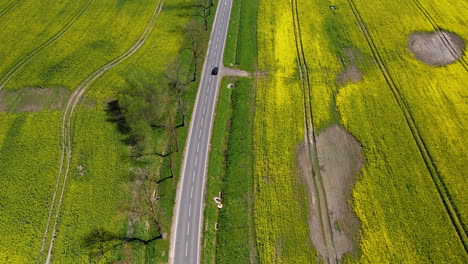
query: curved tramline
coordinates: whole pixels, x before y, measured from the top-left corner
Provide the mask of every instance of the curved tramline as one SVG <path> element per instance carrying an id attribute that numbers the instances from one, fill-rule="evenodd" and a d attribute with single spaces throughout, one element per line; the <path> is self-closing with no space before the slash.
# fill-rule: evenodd
<path id="1" fill-rule="evenodd" d="M 22 59 L 10 68 L 10 70 L 0 80 L 0 90 L 2 90 L 5 86 L 16 73 L 33 58 L 38 54 L 44 49 L 48 47 L 61 38 L 76 22 L 85 12 L 91 5 L 95 0 L 88 0 L 83 6 L 70 21 L 66 23 L 64 27 L 62 27 L 59 31 L 46 41 L 27 55 Z"/>
<path id="2" fill-rule="evenodd" d="M 12 9 L 20 2 L 24 0 L 15 0 L 11 3 L 1 11 L 0 12 L 0 18 L 2 17 Z"/>
<path id="3" fill-rule="evenodd" d="M 313 117 L 312 96 L 310 81 L 309 71 L 305 55 L 300 24 L 297 0 L 291 2 L 291 8 L 292 14 L 297 56 L 297 60 L 301 82 L 303 97 L 304 125 L 305 129 L 306 150 L 309 154 L 309 161 L 312 166 L 312 181 L 314 189 L 315 197 L 314 197 L 317 201 L 317 211 L 320 221 L 320 225 L 322 233 L 322 237 L 326 252 L 325 251 L 326 256 L 322 256 L 326 259 L 326 263 L 338 263 L 337 255 L 333 237 L 332 228 L 328 207 L 325 188 L 324 187 L 320 170 L 316 145 L 316 140 Z"/>
<path id="4" fill-rule="evenodd" d="M 452 201 L 450 193 L 447 188 L 428 149 L 427 150 L 426 144 L 419 131 L 412 114 L 406 102 L 402 96 L 398 87 L 389 72 L 376 45 L 365 24 L 353 0 L 347 0 L 349 5 L 373 55 L 375 61 L 378 67 L 390 89 L 405 119 L 407 125 L 412 135 L 418 149 L 429 173 L 451 222 L 465 250 L 465 253 L 468 253 L 468 242 L 467 233 L 463 224 L 458 210 L 456 206 Z"/>
<path id="5" fill-rule="evenodd" d="M 463 59 L 463 54 L 459 54 L 445 34 L 437 34 L 437 35 L 442 42 L 447 48 L 454 58 L 460 57 L 459 61 L 465 70 L 468 71 L 468 64 L 464 58 Z M 431 24 L 434 29 L 439 31 L 442 30 L 442 29 L 427 10 L 424 7 L 420 2 L 419 0 L 412 0 L 424 16 Z"/>
<path id="6" fill-rule="evenodd" d="M 60 211 L 65 190 L 69 171 L 72 153 L 72 146 L 71 142 L 72 136 L 72 118 L 75 109 L 84 94 L 92 83 L 107 71 L 121 63 L 131 56 L 141 48 L 146 41 L 153 29 L 164 4 L 164 0 L 158 0 L 153 13 L 143 32 L 135 43 L 129 49 L 119 56 L 103 66 L 84 79 L 76 88 L 68 101 L 62 117 L 61 154 L 59 171 L 48 217 L 38 258 L 37 263 L 41 263 L 43 259 L 48 238 L 50 240 L 45 263 L 50 263 L 51 259 L 52 251 L 54 244 Z M 56 198 L 60 190 L 60 195 Z M 51 223 L 53 220 L 53 226 Z"/>

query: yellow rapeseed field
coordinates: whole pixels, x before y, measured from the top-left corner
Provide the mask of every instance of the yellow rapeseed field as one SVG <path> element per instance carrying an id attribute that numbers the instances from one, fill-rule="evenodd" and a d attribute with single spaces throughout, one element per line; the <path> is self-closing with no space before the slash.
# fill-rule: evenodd
<path id="1" fill-rule="evenodd" d="M 465 172 L 466 168 L 466 130 L 467 120 L 466 93 L 467 73 L 461 62 L 442 67 L 429 66 L 418 60 L 408 50 L 408 35 L 417 32 L 428 32 L 443 28 L 467 39 L 466 18 L 467 6 L 460 1 L 452 4 L 426 0 L 412 1 L 369 1 L 357 0 L 312 1 L 298 0 L 304 55 L 308 65 L 312 96 L 313 117 L 316 131 L 320 132 L 335 122 L 343 125 L 362 145 L 366 163 L 355 183 L 350 201 L 361 225 L 359 233 L 359 252 L 346 257 L 348 261 L 362 263 L 463 263 L 467 261 L 466 246 L 467 200 Z M 256 220 L 260 259 L 266 263 L 275 262 L 287 243 L 279 236 L 292 222 L 300 228 L 305 224 L 305 209 L 296 209 L 281 195 L 281 203 L 277 203 L 278 195 L 287 194 L 293 179 L 297 177 L 294 167 L 297 159 L 295 149 L 304 136 L 301 98 L 290 1 L 277 1 L 273 4 L 260 1 L 258 21 L 259 74 L 255 133 L 257 190 L 256 205 Z M 275 228 L 275 215 L 294 209 L 300 216 L 286 218 L 280 233 Z M 297 245 L 305 245 L 306 241 L 298 240 L 304 229 L 296 228 L 288 236 L 296 239 Z M 276 187 L 276 181 L 270 180 L 277 175 L 287 175 L 288 182 Z M 303 200 L 300 185 L 292 185 L 294 196 L 297 201 Z M 309 254 L 298 254 L 309 262 L 315 261 L 313 249 L 309 249 Z"/>
<path id="2" fill-rule="evenodd" d="M 255 132 L 254 139 L 256 188 L 255 193 L 255 220 L 259 259 L 261 263 L 308 263 L 316 257 L 310 241 L 307 221 L 306 200 L 296 167 L 296 146 L 304 136 L 303 119 L 301 86 L 297 71 L 297 60 L 294 40 L 293 21 L 291 15 L 289 1 L 278 1 L 273 4 L 268 1 L 259 1 L 258 40 L 259 69 L 261 77 L 257 84 L 257 102 L 255 118 Z"/>

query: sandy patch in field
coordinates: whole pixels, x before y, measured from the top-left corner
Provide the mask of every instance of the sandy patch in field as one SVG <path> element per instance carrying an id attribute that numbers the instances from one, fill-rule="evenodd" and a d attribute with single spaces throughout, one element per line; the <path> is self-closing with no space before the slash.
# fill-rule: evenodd
<path id="1" fill-rule="evenodd" d="M 455 62 L 463 56 L 465 45 L 462 39 L 454 33 L 443 31 L 436 31 L 431 33 L 423 32 L 417 32 L 413 33 L 408 36 L 408 48 L 413 55 L 419 60 L 429 65 L 438 67 L 450 64 Z"/>
<path id="2" fill-rule="evenodd" d="M 343 69 L 339 75 L 338 74 L 337 80 L 340 85 L 344 85 L 346 82 L 350 82 L 355 83 L 363 80 L 362 79 L 363 74 L 359 68 L 358 69 L 357 63 L 358 57 L 360 57 L 359 51 L 350 49 L 345 49 L 345 53 L 347 57 L 345 62 L 343 58 L 341 60 L 343 65 Z"/>
<path id="3" fill-rule="evenodd" d="M 24 112 L 37 112 L 45 109 L 52 110 L 61 109 L 71 94 L 68 90 L 61 88 L 22 88 L 17 91 L 6 91 L 4 90 L 0 91 L 0 112 L 11 112 L 15 113 Z"/>
<path id="4" fill-rule="evenodd" d="M 361 146 L 342 126 L 334 125 L 319 134 L 316 140 L 317 148 L 317 152 L 321 176 L 325 190 L 334 245 L 338 262 L 341 262 L 342 258 L 345 253 L 353 253 L 357 252 L 358 246 L 358 241 L 359 222 L 355 215 L 349 202 L 351 198 L 351 190 L 353 186 L 355 178 L 358 174 L 363 164 L 361 153 Z M 315 200 L 316 194 L 316 189 L 313 179 L 312 167 L 309 154 L 305 142 L 298 149 L 298 159 L 300 172 L 304 177 L 305 182 L 308 186 L 308 189 L 312 194 L 309 199 L 309 222 L 312 241 L 318 252 L 322 260 L 329 254 L 334 254 L 327 251 L 326 243 L 330 243 L 329 239 L 329 235 L 324 234 L 322 230 L 318 208 L 318 201 Z"/>
<path id="5" fill-rule="evenodd" d="M 327 199 L 335 246 L 338 258 L 340 260 L 344 253 L 357 251 L 357 242 L 359 227 L 359 222 L 353 211 L 349 201 L 351 198 L 351 190 L 353 186 L 355 178 L 358 174 L 363 164 L 361 153 L 361 145 L 342 127 L 337 125 L 333 125 L 321 133 L 317 139 L 317 149 L 320 168 L 324 186 L 327 194 Z"/>

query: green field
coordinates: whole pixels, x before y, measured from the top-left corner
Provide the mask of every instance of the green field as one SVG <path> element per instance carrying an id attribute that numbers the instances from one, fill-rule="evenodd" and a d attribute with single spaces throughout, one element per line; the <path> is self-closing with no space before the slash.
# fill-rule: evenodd
<path id="1" fill-rule="evenodd" d="M 190 66 L 190 47 L 185 35 L 185 27 L 194 17 L 196 9 L 189 0 L 165 1 L 161 9 L 158 0 L 117 1 L 92 1 L 60 1 L 20 2 L 0 18 L 0 25 L 7 29 L 0 33 L 0 57 L 3 63 L 0 68 L 0 121 L 1 162 L 6 181 L 2 183 L 3 193 L 0 197 L 0 224 L 5 241 L 0 242 L 0 263 L 28 263 L 45 260 L 56 220 L 56 238 L 53 245 L 52 261 L 59 263 L 73 263 L 129 261 L 135 263 L 167 262 L 171 222 L 177 177 L 156 184 L 145 180 L 139 185 L 138 175 L 151 171 L 153 177 L 161 179 L 169 174 L 168 159 L 151 154 L 135 158 L 132 148 L 127 145 L 129 137 L 110 109 L 110 104 L 127 84 L 128 75 L 143 69 L 164 81 L 166 72 L 172 62 L 178 59 Z M 149 208 L 138 204 L 139 196 L 150 189 L 157 191 L 160 199 L 156 206 L 158 221 L 164 235 L 161 239 L 148 213 Z M 147 150 L 166 153 L 169 140 L 165 129 L 155 129 Z M 191 82 L 183 95 L 189 119 L 198 83 Z M 65 126 L 66 151 L 71 150 L 71 159 L 65 151 L 64 167 L 60 170 L 63 113 L 72 126 Z M 73 112 L 63 112 L 72 92 L 82 88 L 86 88 Z M 178 176 L 182 150 L 172 155 L 174 175 Z M 180 147 L 184 146 L 187 126 L 176 130 Z M 200 39 L 203 47 L 207 41 L 207 32 L 203 32 Z M 90 76 L 98 76 L 89 85 L 82 82 Z M 112 61 L 116 62 L 115 66 L 102 67 Z M 146 31 L 153 22 L 155 26 L 152 30 Z M 55 192 L 54 206 L 50 210 Z M 144 42 L 140 37 L 144 31 Z M 63 188 L 63 199 L 59 199 Z"/>
<path id="2" fill-rule="evenodd" d="M 25 57 L 36 49 L 42 44 L 53 38 L 55 34 L 61 30 L 64 26 L 74 22 L 74 17 L 80 17 L 80 10 L 88 6 L 90 0 L 81 0 L 79 1 L 69 1 L 37 2 L 25 3 L 22 1 L 13 7 L 10 11 L 0 18 L 0 25 L 3 29 L 0 35 L 2 42 L 2 50 L 0 53 L 0 58 L 3 63 L 0 67 L 0 72 L 3 83 L 5 74 Z"/>
<path id="3" fill-rule="evenodd" d="M 44 111 L 40 113 L 24 114 L 0 114 L 0 151 L 1 155 L 0 164 L 2 171 L 3 180 L 1 184 L 2 195 L 0 197 L 1 213 L 0 220 L 1 234 L 5 238 L 0 244 L 0 262 L 7 263 L 29 263 L 35 261 L 38 253 L 38 248 L 47 216 L 49 204 L 53 190 L 53 184 L 59 165 L 55 161 L 60 154 L 58 142 L 58 136 L 60 129 L 58 122 L 54 123 L 50 121 L 59 118 L 61 113 Z"/>

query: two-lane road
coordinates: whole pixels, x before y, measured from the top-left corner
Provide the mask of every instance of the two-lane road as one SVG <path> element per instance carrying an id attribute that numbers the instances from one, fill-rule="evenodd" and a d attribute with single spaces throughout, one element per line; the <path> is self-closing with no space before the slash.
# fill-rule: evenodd
<path id="1" fill-rule="evenodd" d="M 204 190 L 211 134 L 220 81 L 220 76 L 210 74 L 213 67 L 221 67 L 226 40 L 232 3 L 232 0 L 219 0 L 207 53 L 205 60 L 193 115 L 191 121 L 181 174 L 176 197 L 171 239 L 171 249 L 169 257 L 169 263 L 176 264 L 200 264 L 200 247 L 202 220 L 203 216 Z"/>

